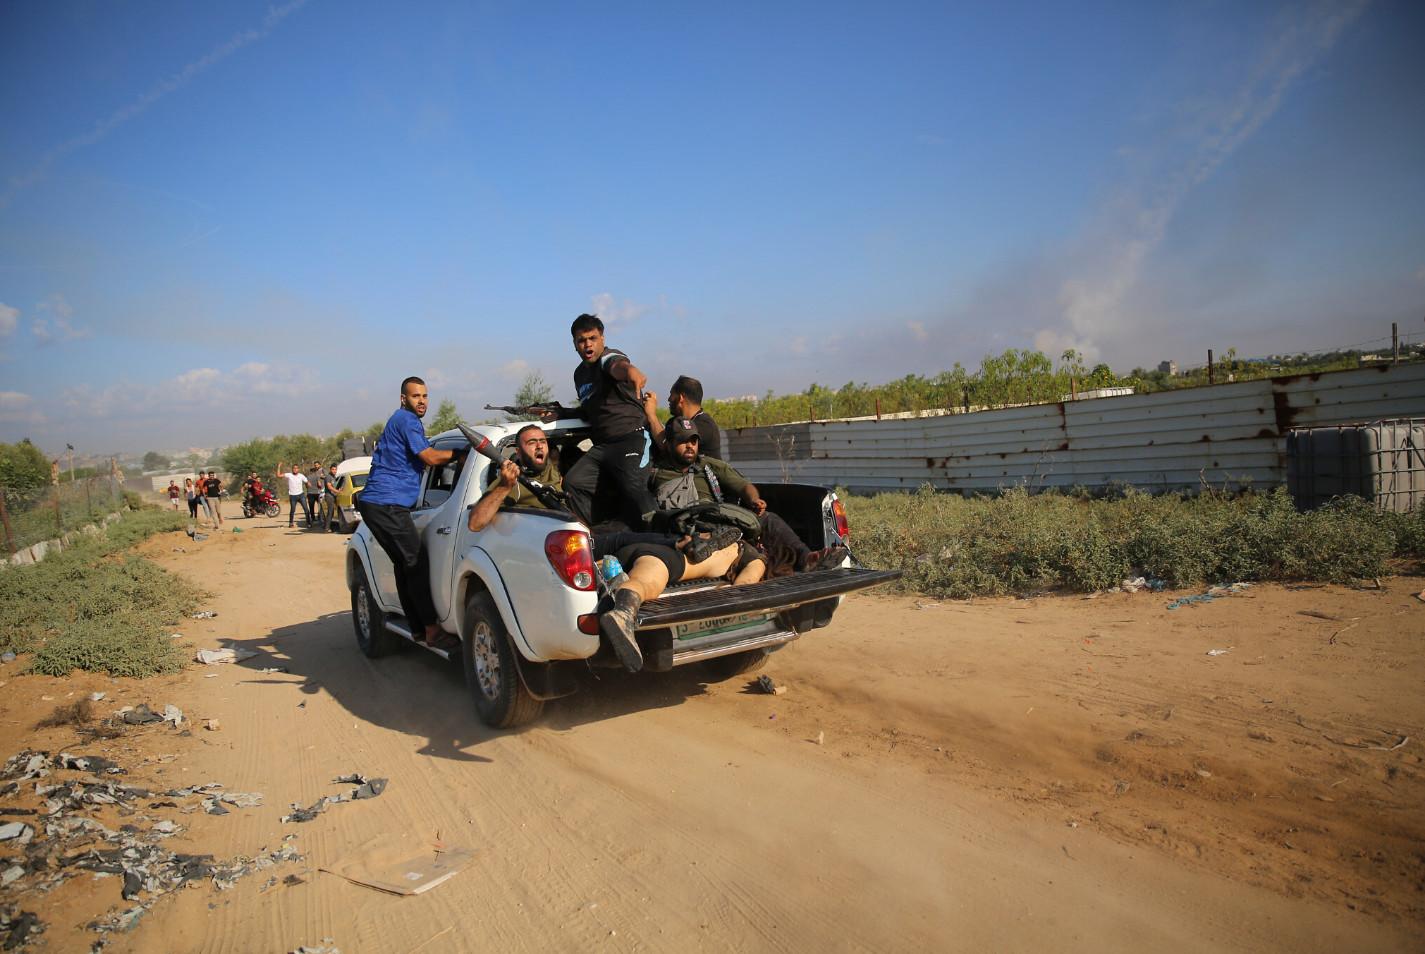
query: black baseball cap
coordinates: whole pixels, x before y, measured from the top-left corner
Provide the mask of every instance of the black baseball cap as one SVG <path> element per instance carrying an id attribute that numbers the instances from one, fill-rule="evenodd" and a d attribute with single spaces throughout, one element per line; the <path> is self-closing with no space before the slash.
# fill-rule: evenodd
<path id="1" fill-rule="evenodd" d="M 669 423 L 667 428 L 670 443 L 676 445 L 701 438 L 695 425 L 690 419 L 683 417 L 675 417 Z"/>

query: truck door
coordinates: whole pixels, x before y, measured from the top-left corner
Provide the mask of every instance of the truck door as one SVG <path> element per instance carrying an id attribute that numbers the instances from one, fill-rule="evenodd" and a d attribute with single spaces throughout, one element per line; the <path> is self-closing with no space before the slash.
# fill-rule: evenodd
<path id="1" fill-rule="evenodd" d="M 412 518 L 425 547 L 430 570 L 430 590 L 438 616 L 442 621 L 450 617 L 452 608 L 450 604 L 451 583 L 455 558 L 454 550 L 461 526 L 466 519 L 457 490 L 464 463 L 464 458 L 457 458 L 448 464 L 427 469 L 416 508 L 412 509 Z"/>

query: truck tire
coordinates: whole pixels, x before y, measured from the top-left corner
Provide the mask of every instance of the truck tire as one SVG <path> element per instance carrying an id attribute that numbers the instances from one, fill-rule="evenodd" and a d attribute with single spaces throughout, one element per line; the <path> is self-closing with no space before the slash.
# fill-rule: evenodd
<path id="1" fill-rule="evenodd" d="M 541 714 L 544 702 L 531 696 L 519 674 L 513 648 L 500 613 L 488 593 L 477 591 L 467 597 L 462 633 L 462 654 L 467 682 L 477 714 L 486 725 L 496 729 L 507 729 L 530 722 Z"/>
<path id="2" fill-rule="evenodd" d="M 358 645 L 365 656 L 373 659 L 388 655 L 399 648 L 400 637 L 385 628 L 384 615 L 376 601 L 363 567 L 358 563 L 356 570 L 356 579 L 351 589 L 352 615 Z"/>
<path id="3" fill-rule="evenodd" d="M 768 661 L 769 655 L 764 649 L 754 649 L 705 660 L 703 664 L 705 671 L 716 680 L 724 680 L 762 669 Z"/>

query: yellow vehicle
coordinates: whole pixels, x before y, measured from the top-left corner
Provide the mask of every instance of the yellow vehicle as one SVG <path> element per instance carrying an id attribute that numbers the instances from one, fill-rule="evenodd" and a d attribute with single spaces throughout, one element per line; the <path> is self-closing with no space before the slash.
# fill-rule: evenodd
<path id="1" fill-rule="evenodd" d="M 370 470 L 372 459 L 369 455 L 347 459 L 338 464 L 336 472 L 337 504 L 335 519 L 341 533 L 353 533 L 361 521 L 361 517 L 355 506 Z"/>

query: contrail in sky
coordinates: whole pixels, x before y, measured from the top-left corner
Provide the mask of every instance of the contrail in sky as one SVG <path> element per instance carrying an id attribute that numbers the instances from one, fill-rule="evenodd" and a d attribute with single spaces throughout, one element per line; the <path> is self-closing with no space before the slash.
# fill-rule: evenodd
<path id="1" fill-rule="evenodd" d="M 1199 141 L 1185 161 L 1144 198 L 1128 232 L 1116 245 L 1114 256 L 1097 280 L 1071 279 L 1065 282 L 1058 296 L 1067 330 L 1043 329 L 1035 337 L 1036 348 L 1056 355 L 1064 346 L 1095 354 L 1098 340 L 1116 329 L 1121 303 L 1136 282 L 1143 260 L 1161 243 L 1170 220 L 1194 188 L 1206 180 L 1278 110 L 1283 98 L 1303 73 L 1329 51 L 1345 28 L 1360 15 L 1370 0 L 1355 0 L 1344 5 L 1325 0 L 1304 11 L 1299 21 L 1263 52 L 1254 69 L 1219 116 L 1215 128 Z"/>
<path id="2" fill-rule="evenodd" d="M 0 196 L 0 210 L 7 208 L 15 194 L 43 178 L 51 165 L 73 151 L 96 143 L 164 97 L 184 87 L 198 74 L 219 63 L 244 46 L 267 35 L 284 19 L 305 5 L 308 0 L 292 0 L 284 6 L 271 8 L 260 26 L 239 32 L 201 58 L 190 63 L 179 72 L 159 81 L 134 100 L 107 117 L 96 122 L 92 130 L 60 143 L 45 154 L 28 174 L 11 178 L 6 192 Z"/>

